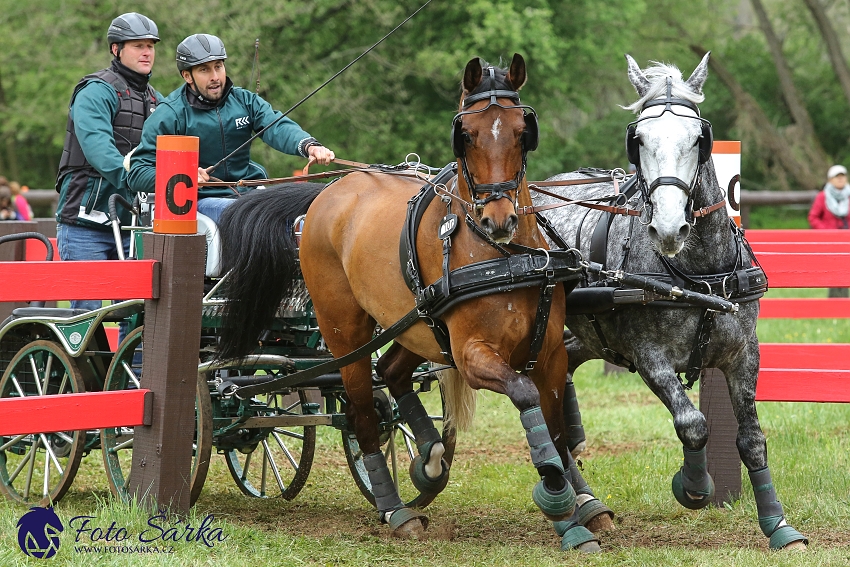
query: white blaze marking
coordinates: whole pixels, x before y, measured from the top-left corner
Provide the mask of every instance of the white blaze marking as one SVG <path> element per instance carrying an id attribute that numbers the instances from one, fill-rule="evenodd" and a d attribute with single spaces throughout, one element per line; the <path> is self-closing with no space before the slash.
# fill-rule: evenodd
<path id="1" fill-rule="evenodd" d="M 498 137 L 502 126 L 500 118 L 497 117 L 491 129 L 491 133 L 493 134 L 495 140 L 498 140 Z"/>

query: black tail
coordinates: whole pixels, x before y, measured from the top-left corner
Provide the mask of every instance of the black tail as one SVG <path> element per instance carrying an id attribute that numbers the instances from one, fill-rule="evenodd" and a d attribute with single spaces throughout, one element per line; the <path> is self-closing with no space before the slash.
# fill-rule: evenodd
<path id="1" fill-rule="evenodd" d="M 254 350 L 260 333 L 272 323 L 275 312 L 284 297 L 290 295 L 298 274 L 296 245 L 292 229 L 294 218 L 303 214 L 326 185 L 313 183 L 288 183 L 261 190 L 255 190 L 240 198 L 223 213 L 219 226 L 222 240 L 222 266 L 225 273 L 230 272 L 226 284 L 227 305 L 224 307 L 219 357 L 224 359 L 245 356 Z"/>

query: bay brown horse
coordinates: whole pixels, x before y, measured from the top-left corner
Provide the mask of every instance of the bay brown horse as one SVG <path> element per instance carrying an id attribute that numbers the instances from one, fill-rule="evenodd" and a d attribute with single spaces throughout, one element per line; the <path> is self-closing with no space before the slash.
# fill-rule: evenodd
<path id="1" fill-rule="evenodd" d="M 259 190 L 239 199 L 222 217 L 223 262 L 231 270 L 222 351 L 224 358 L 248 353 L 286 292 L 295 263 L 291 232 L 292 219 L 307 209 L 300 245 L 300 265 L 324 340 L 336 358 L 351 352 L 371 340 L 377 324 L 386 329 L 410 312 L 417 302 L 403 279 L 399 244 L 410 199 L 418 193 L 424 181 L 413 176 L 355 172 L 321 189 L 307 184 L 284 190 Z M 447 416 L 460 426 L 472 419 L 469 388 L 491 390 L 508 396 L 519 411 L 531 449 L 532 459 L 542 478 L 533 491 L 534 500 L 563 536 L 564 548 L 598 549 L 597 539 L 582 524 L 578 506 L 596 500 L 577 471 L 565 443 L 562 402 L 568 355 L 563 344 L 565 289 L 559 284 L 553 291 L 551 314 L 536 365 L 525 374 L 541 289 L 534 286 L 465 300 L 441 315 L 450 336 L 450 351 L 458 370 L 443 381 Z M 436 198 L 423 213 L 416 245 L 422 279 L 427 285 L 442 277 L 443 247 L 437 231 L 448 208 L 462 219 L 469 212 L 485 238 L 460 221 L 451 238 L 450 269 L 500 257 L 499 251 L 487 239 L 503 244 L 510 242 L 537 249 L 548 247 L 532 215 L 517 215 L 517 206 L 532 205 L 524 174 L 527 151 L 536 147 L 536 134 L 516 93 L 526 80 L 526 62 L 516 53 L 508 70 L 484 66 L 477 57 L 468 62 L 463 76 L 463 98 L 475 97 L 472 104 L 463 104 L 453 126 L 454 150 L 463 174 L 446 183 L 447 202 Z M 414 434 L 420 455 L 411 468 L 411 478 L 421 491 L 440 491 L 446 484 L 449 473 L 440 436 L 414 392 L 410 376 L 422 361 L 446 361 L 432 330 L 421 320 L 402 333 L 376 366 Z M 349 402 L 347 415 L 363 453 L 380 517 L 400 537 L 421 537 L 428 523 L 423 513 L 404 507 L 393 484 L 379 443 L 378 420 L 373 404 L 372 366 L 368 357 L 342 368 L 342 379 Z M 470 190 L 470 182 L 479 188 L 479 193 Z"/>

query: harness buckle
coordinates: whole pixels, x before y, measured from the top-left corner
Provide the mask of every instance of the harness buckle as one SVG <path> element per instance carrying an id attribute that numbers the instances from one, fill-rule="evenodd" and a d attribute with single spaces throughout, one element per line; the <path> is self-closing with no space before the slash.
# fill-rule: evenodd
<path id="1" fill-rule="evenodd" d="M 731 291 L 727 293 L 726 287 L 726 283 L 729 278 L 731 274 L 726 276 L 722 279 L 721 286 L 722 284 L 721 291 L 722 295 L 725 299 L 729 300 L 732 293 Z"/>
<path id="2" fill-rule="evenodd" d="M 544 248 L 539 248 L 536 250 L 543 252 L 545 255 L 546 261 L 545 265 L 540 268 L 534 268 L 533 270 L 536 272 L 542 272 L 546 271 L 549 266 L 551 262 L 551 257 L 548 251 Z"/>

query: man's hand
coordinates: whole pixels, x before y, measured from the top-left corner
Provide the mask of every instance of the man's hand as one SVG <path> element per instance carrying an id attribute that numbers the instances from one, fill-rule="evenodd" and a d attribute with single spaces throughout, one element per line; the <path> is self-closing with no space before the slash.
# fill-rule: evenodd
<path id="1" fill-rule="evenodd" d="M 318 145 L 312 145 L 307 150 L 309 159 L 308 166 L 314 163 L 317 163 L 321 165 L 329 165 L 334 160 L 335 156 L 334 152 L 324 146 Z"/>
<path id="2" fill-rule="evenodd" d="M 210 178 L 209 174 L 203 168 L 199 167 L 198 170 L 198 183 L 209 182 Z"/>

